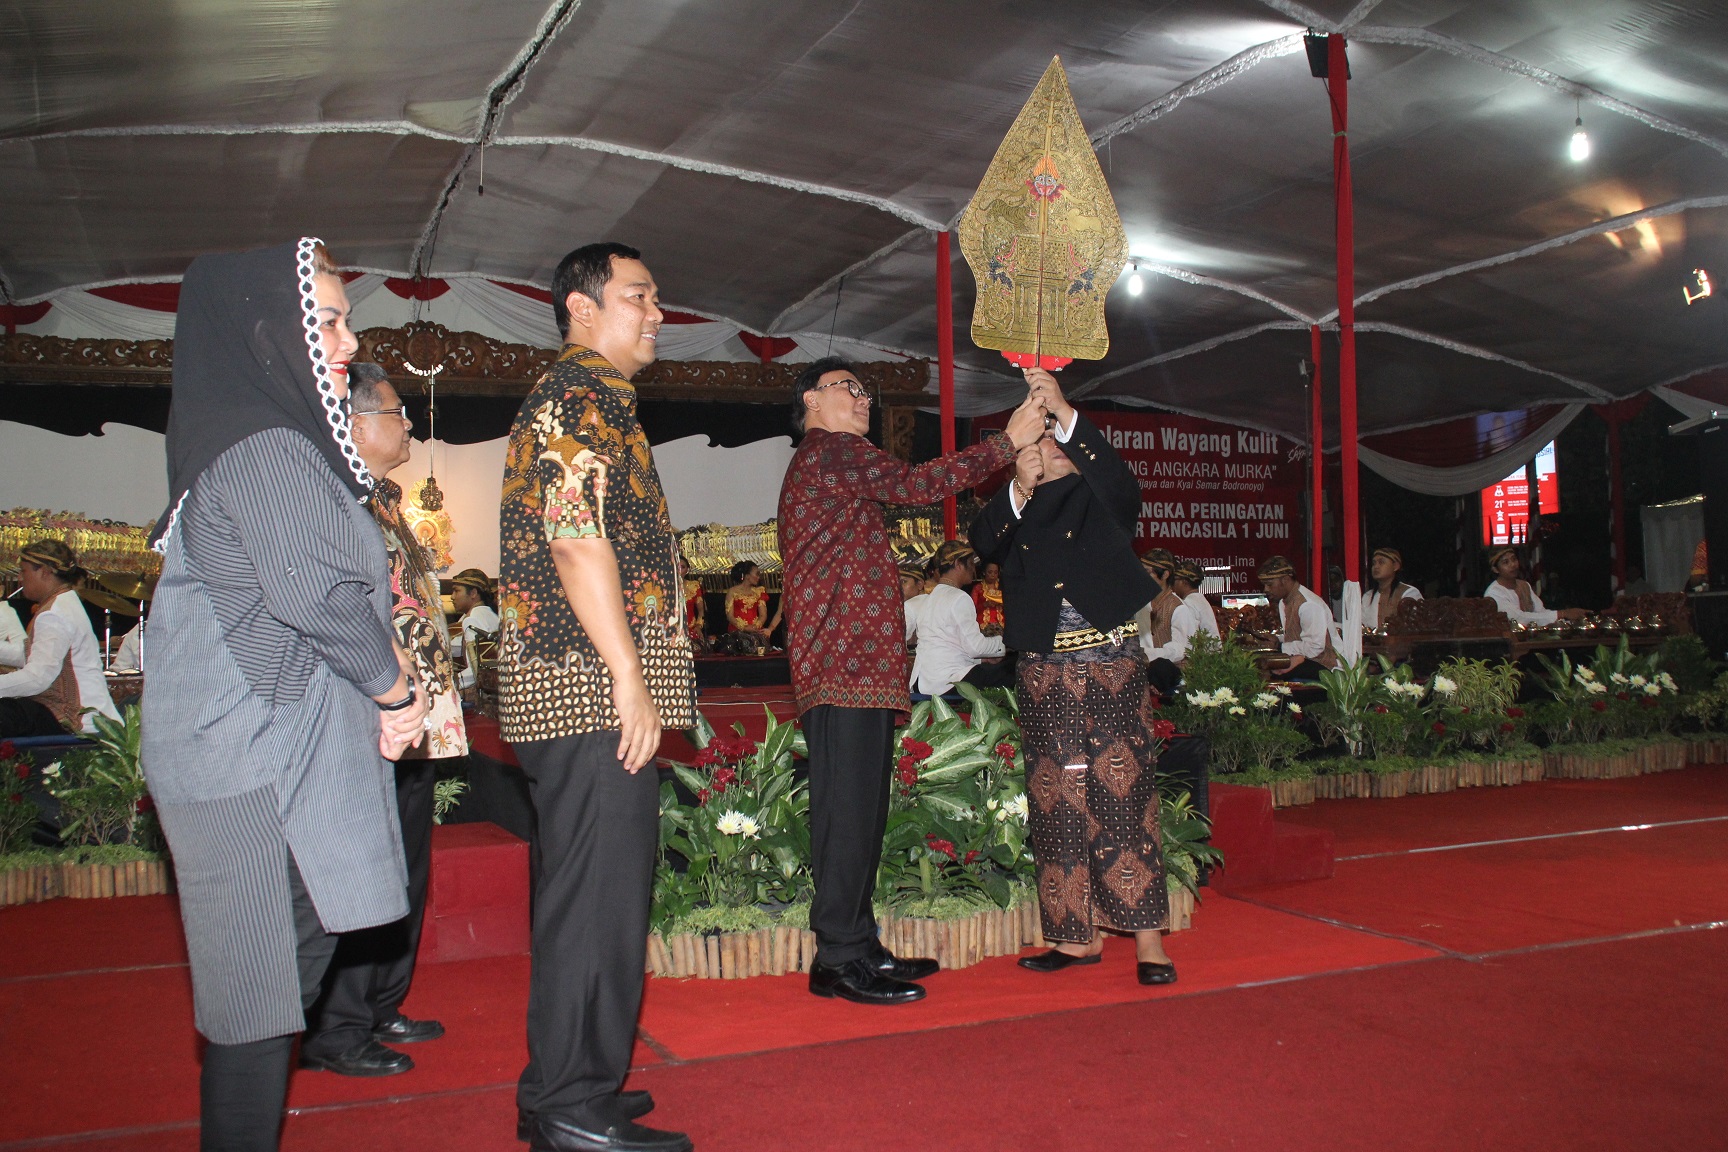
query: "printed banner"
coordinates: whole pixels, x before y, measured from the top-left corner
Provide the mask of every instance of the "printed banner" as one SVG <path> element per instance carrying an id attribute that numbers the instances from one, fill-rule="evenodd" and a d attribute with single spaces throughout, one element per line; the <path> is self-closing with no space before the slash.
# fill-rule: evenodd
<path id="1" fill-rule="evenodd" d="M 1261 562 L 1274 555 L 1285 555 L 1301 574 L 1306 572 L 1307 542 L 1304 511 L 1307 446 L 1278 435 L 1181 415 L 1136 411 L 1086 412 L 1140 481 L 1141 505 L 1134 544 L 1138 553 L 1158 546 L 1212 568 L 1230 568 L 1228 591 L 1259 591 L 1255 573 Z M 1006 414 L 973 421 L 975 438 L 1004 426 Z"/>

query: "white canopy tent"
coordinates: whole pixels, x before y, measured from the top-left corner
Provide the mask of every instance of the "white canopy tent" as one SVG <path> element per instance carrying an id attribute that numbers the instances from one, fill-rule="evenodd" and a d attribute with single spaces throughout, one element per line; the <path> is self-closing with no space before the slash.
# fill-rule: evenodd
<path id="1" fill-rule="evenodd" d="M 544 285 L 565 249 L 598 238 L 640 245 L 670 304 L 745 331 L 935 356 L 935 235 L 957 218 L 1012 118 L 1052 54 L 1061 54 L 1113 187 L 1147 291 L 1112 294 L 1110 356 L 1068 369 L 1068 387 L 1089 398 L 1158 405 L 1308 439 L 1302 378 L 1309 326 L 1333 318 L 1332 134 L 1325 90 L 1302 53 L 1303 30 L 1342 31 L 1350 42 L 1361 428 L 1366 435 L 1473 413 L 1624 397 L 1728 364 L 1728 301 L 1682 302 L 1694 268 L 1728 263 L 1728 9 L 1630 0 L 1203 0 L 929 5 L 907 0 L 271 0 L 267 2 L 16 0 L 0 9 L 0 285 L 10 303 L 65 300 L 92 286 L 175 278 L 195 254 L 319 233 L 347 264 L 381 274 Z M 998 356 L 969 346 L 971 275 L 955 257 L 961 415 L 1000 410 L 1022 393 Z M 1570 161 L 1566 146 L 1579 116 L 1593 143 L 1589 160 Z"/>

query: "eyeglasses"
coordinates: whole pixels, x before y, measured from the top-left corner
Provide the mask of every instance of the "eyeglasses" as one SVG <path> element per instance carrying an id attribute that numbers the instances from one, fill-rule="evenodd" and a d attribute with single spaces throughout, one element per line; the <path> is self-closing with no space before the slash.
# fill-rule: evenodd
<path id="1" fill-rule="evenodd" d="M 818 391 L 837 386 L 844 386 L 850 395 L 856 399 L 862 399 L 868 402 L 873 398 L 861 383 L 853 379 L 844 380 L 838 380 L 816 386 L 810 391 Z"/>
<path id="2" fill-rule="evenodd" d="M 373 415 L 392 415 L 404 420 L 408 419 L 407 415 L 406 404 L 395 407 L 381 410 L 370 410 L 351 413 L 355 417 Z"/>

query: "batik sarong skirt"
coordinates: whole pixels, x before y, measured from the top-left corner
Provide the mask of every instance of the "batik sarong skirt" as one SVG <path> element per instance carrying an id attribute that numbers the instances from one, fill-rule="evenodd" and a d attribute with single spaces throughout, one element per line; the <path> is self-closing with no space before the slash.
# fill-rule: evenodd
<path id="1" fill-rule="evenodd" d="M 1146 658 L 1136 639 L 1127 638 L 1076 651 L 1021 655 L 1018 666 L 1019 703 L 1028 778 L 1030 836 L 1035 858 L 1044 937 L 1052 942 L 1090 943 L 1096 928 L 1127 932 L 1167 928 L 1169 912 L 1159 833 L 1159 800 L 1155 782 L 1156 743 L 1150 732 L 1154 714 L 1145 674 Z"/>

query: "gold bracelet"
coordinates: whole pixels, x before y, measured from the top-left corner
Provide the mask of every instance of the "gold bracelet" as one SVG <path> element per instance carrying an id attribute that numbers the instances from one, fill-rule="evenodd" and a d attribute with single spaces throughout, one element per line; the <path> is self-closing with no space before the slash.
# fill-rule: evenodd
<path id="1" fill-rule="evenodd" d="M 1011 480 L 1012 487 L 1019 496 L 1023 507 L 1032 499 L 1033 492 L 1025 488 L 1016 477 Z"/>

